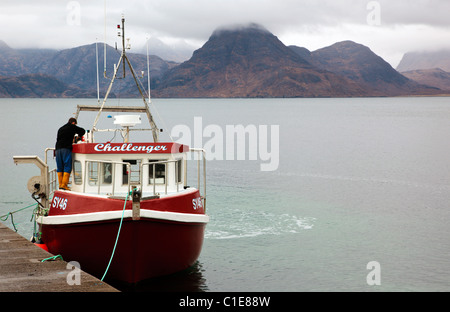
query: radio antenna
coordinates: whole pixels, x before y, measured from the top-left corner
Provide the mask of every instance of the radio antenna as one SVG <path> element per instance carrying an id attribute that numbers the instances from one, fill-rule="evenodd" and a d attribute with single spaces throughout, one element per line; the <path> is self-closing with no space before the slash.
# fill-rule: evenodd
<path id="1" fill-rule="evenodd" d="M 151 102 L 151 95 L 150 82 L 150 75 L 149 58 L 149 40 L 147 37 L 147 66 L 148 82 L 148 100 L 150 104 Z"/>
<path id="2" fill-rule="evenodd" d="M 97 43 L 98 45 L 98 40 L 96 39 L 95 47 L 96 51 L 96 71 L 97 89 L 97 101 L 100 106 L 100 97 L 99 80 L 99 70 L 98 53 L 98 48 Z"/>
<path id="3" fill-rule="evenodd" d="M 104 76 L 106 79 L 106 54 L 107 46 L 106 42 L 107 38 L 106 37 L 106 0 L 104 0 Z"/>

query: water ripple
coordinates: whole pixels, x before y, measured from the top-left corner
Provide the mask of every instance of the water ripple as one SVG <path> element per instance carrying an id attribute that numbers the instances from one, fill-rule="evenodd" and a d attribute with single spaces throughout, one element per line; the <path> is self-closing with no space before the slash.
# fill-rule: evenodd
<path id="1" fill-rule="evenodd" d="M 257 211 L 230 211 L 222 216 L 212 217 L 206 229 L 205 239 L 231 239 L 249 237 L 254 237 L 262 235 L 279 235 L 291 233 L 299 233 L 300 231 L 312 229 L 316 219 L 312 217 L 300 217 L 288 214 L 279 214 Z"/>

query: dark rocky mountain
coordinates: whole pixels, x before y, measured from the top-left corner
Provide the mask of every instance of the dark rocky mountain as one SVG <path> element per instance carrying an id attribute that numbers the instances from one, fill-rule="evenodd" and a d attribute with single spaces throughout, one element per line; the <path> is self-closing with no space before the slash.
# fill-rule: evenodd
<path id="1" fill-rule="evenodd" d="M 15 49 L 11 48 L 4 42 L 0 40 L 0 76 L 16 76 L 29 74 L 34 73 L 38 73 L 38 69 L 41 64 L 51 58 L 52 56 L 58 52 L 56 50 L 40 49 Z"/>
<path id="2" fill-rule="evenodd" d="M 357 83 L 365 89 L 367 96 L 391 96 L 423 94 L 435 94 L 436 88 L 421 85 L 416 82 L 409 79 L 398 72 L 389 64 L 365 46 L 351 41 L 343 41 L 321 49 L 314 51 L 310 54 L 309 61 L 313 64 L 320 68 L 328 70 L 334 73 L 345 77 Z"/>
<path id="3" fill-rule="evenodd" d="M 0 46 L 0 75 L 11 78 L 30 74 L 39 74 L 51 76 L 57 79 L 70 89 L 68 94 L 93 94 L 96 96 L 97 79 L 96 58 L 96 48 L 95 43 L 70 49 L 60 50 L 12 49 L 3 42 Z M 150 56 L 150 73 L 152 82 L 152 86 L 156 86 L 159 82 L 161 75 L 170 68 L 177 65 L 177 63 L 165 61 L 156 56 Z M 124 97 L 139 96 L 134 80 L 128 72 L 127 77 L 122 80 L 120 79 L 114 84 L 112 94 Z M 145 86 L 147 86 L 147 59 L 146 55 L 127 53 L 134 69 L 140 74 L 144 70 L 145 80 Z M 99 44 L 98 49 L 100 84 L 100 90 L 103 95 L 106 91 L 110 80 L 103 77 L 104 67 L 103 68 L 104 61 L 103 44 Z M 114 64 L 117 64 L 120 57 L 120 52 L 107 45 L 107 77 L 111 77 L 113 72 Z M 86 91 L 72 93 L 77 89 Z M 59 94 L 56 90 L 54 94 Z M 14 79 L 10 81 L 19 81 Z"/>
<path id="4" fill-rule="evenodd" d="M 432 69 L 428 69 L 407 71 L 402 73 L 404 76 L 421 84 L 430 86 L 438 88 L 444 91 L 448 94 L 450 93 L 450 72 L 445 71 L 439 68 Z"/>
<path id="5" fill-rule="evenodd" d="M 76 87 L 66 85 L 59 80 L 51 76 L 42 74 L 28 74 L 15 77 L 6 77 L 0 76 L 0 97 L 16 98 L 17 97 L 31 97 L 29 98 L 38 97 L 44 98 L 65 97 L 93 97 L 97 94 L 91 92 L 85 91 Z"/>
<path id="6" fill-rule="evenodd" d="M 293 46 L 287 47 L 277 37 L 261 26 L 254 24 L 232 28 L 224 28 L 216 30 L 202 48 L 196 50 L 189 60 L 181 64 L 165 61 L 155 55 L 150 57 L 152 97 L 341 97 L 443 94 L 436 85 L 425 86 L 402 75 L 367 47 L 350 41 L 340 42 L 328 47 L 311 52 L 304 48 Z M 60 51 L 52 50 L 13 50 L 0 40 L 0 72 L 2 87 L 0 91 L 1 96 L 37 96 L 41 97 L 62 96 L 96 96 L 96 49 L 95 44 Z M 117 79 L 112 93 L 120 97 L 135 97 L 140 96 L 129 73 L 126 79 Z M 147 56 L 140 54 L 127 53 L 136 72 L 144 72 L 143 84 L 145 89 L 147 84 Z M 108 45 L 107 50 L 107 77 L 112 77 L 113 65 L 119 61 L 120 53 Z M 98 48 L 101 96 L 105 93 L 109 80 L 103 78 L 103 44 L 99 44 Z"/>
<path id="7" fill-rule="evenodd" d="M 93 44 L 60 51 L 41 65 L 38 69 L 39 72 L 44 72 L 57 78 L 69 85 L 74 85 L 82 89 L 92 89 L 96 90 L 97 79 L 96 54 L 96 49 L 95 44 Z M 128 70 L 125 80 L 117 79 L 113 87 L 113 92 L 123 97 L 139 96 L 134 80 Z M 150 56 L 149 59 L 151 80 L 153 85 L 157 84 L 162 74 L 177 63 L 167 62 L 156 56 Z M 135 71 L 140 75 L 143 70 L 145 79 L 142 83 L 147 87 L 147 59 L 146 55 L 126 53 Z M 111 78 L 114 70 L 114 64 L 118 63 L 121 52 L 107 45 L 106 76 Z M 109 79 L 104 79 L 104 61 L 103 45 L 98 44 L 98 50 L 100 85 L 100 90 L 105 93 L 110 81 Z M 118 76 L 119 78 L 123 73 L 121 64 Z"/>
<path id="8" fill-rule="evenodd" d="M 275 36 L 265 29 L 258 25 L 253 24 L 248 26 L 231 29 L 222 29 L 216 30 L 202 48 L 195 51 L 191 59 L 170 70 L 164 75 L 161 83 L 156 90 L 156 95 L 162 97 L 329 97 L 362 96 L 366 92 L 357 83 L 326 70 L 317 68 L 286 46 Z"/>
<path id="9" fill-rule="evenodd" d="M 292 45 L 288 47 L 300 56 L 305 60 L 311 63 L 312 62 L 311 51 L 303 47 L 300 47 Z"/>

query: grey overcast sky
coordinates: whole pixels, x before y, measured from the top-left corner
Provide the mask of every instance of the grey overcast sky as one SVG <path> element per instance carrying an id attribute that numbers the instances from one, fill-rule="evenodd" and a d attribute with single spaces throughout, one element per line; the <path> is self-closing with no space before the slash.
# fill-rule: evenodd
<path id="1" fill-rule="evenodd" d="M 376 1 L 362 0 L 151 0 L 42 0 L 0 0 L 0 39 L 13 48 L 49 48 L 58 49 L 69 48 L 104 40 L 106 23 L 106 43 L 113 45 L 116 40 L 116 25 L 120 23 L 122 13 L 126 19 L 126 37 L 131 39 L 132 49 L 141 50 L 147 38 L 154 36 L 170 44 L 182 39 L 197 48 L 202 46 L 216 28 L 228 25 L 254 23 L 261 24 L 279 38 L 284 44 L 304 47 L 312 51 L 332 44 L 339 41 L 350 40 L 366 45 L 395 67 L 405 52 L 450 48 L 450 0 L 380 0 Z"/>

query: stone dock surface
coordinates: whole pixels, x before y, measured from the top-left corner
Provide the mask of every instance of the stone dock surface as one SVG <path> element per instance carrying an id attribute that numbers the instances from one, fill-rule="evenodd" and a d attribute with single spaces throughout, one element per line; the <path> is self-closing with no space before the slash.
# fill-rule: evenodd
<path id="1" fill-rule="evenodd" d="M 54 256 L 50 253 L 35 245 L 28 240 L 0 222 L 0 292 L 118 292 L 118 290 L 87 273 L 76 269 L 71 265 L 59 258 L 55 260 L 49 260 L 42 262 L 42 260 Z"/>

